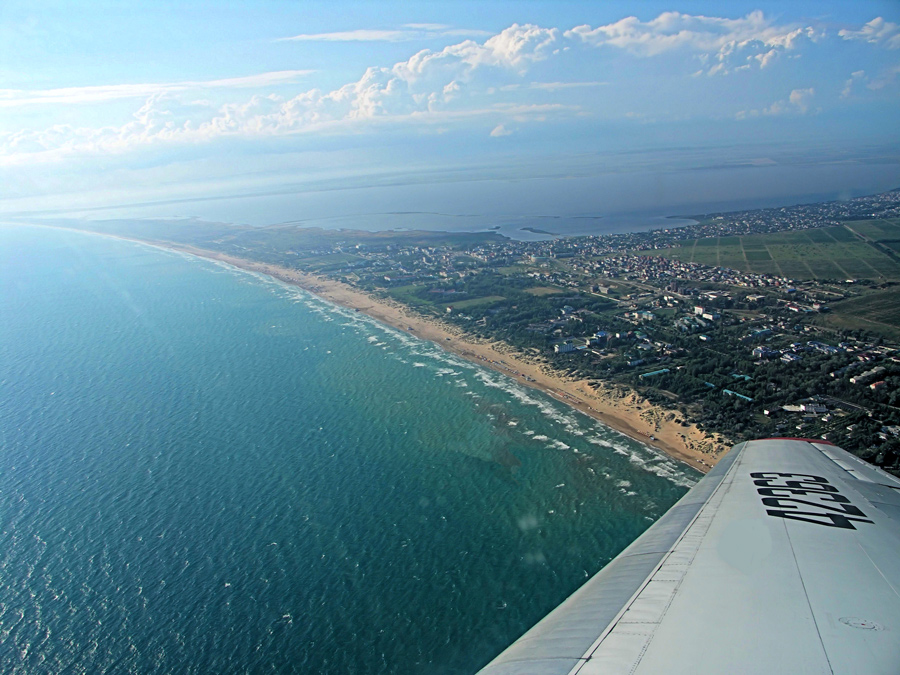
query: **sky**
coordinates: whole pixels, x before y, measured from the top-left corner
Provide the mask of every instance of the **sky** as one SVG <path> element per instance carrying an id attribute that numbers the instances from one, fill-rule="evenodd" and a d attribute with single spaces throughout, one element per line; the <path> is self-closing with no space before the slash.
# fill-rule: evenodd
<path id="1" fill-rule="evenodd" d="M 754 206 L 852 196 L 900 187 L 900 10 L 898 2 L 538 2 L 534 0 L 455 2 L 62 2 L 3 0 L 0 20 L 0 218 L 74 214 L 89 217 L 195 217 L 261 225 L 289 221 L 315 222 L 398 212 L 437 212 L 479 218 L 478 227 L 504 216 L 605 216 L 630 213 L 679 214 L 710 205 Z"/>

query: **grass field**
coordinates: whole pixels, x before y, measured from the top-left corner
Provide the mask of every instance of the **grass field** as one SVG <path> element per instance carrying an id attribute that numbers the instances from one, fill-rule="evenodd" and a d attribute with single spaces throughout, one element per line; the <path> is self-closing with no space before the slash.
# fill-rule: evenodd
<path id="1" fill-rule="evenodd" d="M 430 295 L 426 298 L 421 298 L 419 294 L 424 284 L 411 284 L 403 286 L 392 287 L 383 291 L 388 296 L 404 304 L 414 307 L 442 312 L 445 307 L 451 307 L 455 310 L 463 310 L 477 306 L 493 304 L 505 300 L 504 296 L 494 295 L 455 301 L 449 300 L 454 296 Z"/>
<path id="2" fill-rule="evenodd" d="M 872 239 L 876 241 L 882 241 L 887 240 L 900 241 L 900 219 L 876 219 L 878 220 L 857 221 L 853 221 L 845 223 L 846 227 L 853 230 L 861 235 Z"/>
<path id="3" fill-rule="evenodd" d="M 414 307 L 430 307 L 433 303 L 430 298 L 428 301 L 418 297 L 417 292 L 424 286 L 421 284 L 409 284 L 411 285 L 398 286 L 386 289 L 382 292 L 401 303 Z"/>
<path id="4" fill-rule="evenodd" d="M 505 300 L 505 297 L 501 296 L 485 296 L 487 297 L 473 298 L 456 302 L 448 303 L 448 306 L 452 307 L 455 310 L 462 310 L 477 306 L 488 304 L 493 304 Z"/>
<path id="5" fill-rule="evenodd" d="M 306 269 L 312 272 L 321 273 L 327 273 L 333 271 L 337 271 L 345 267 L 349 264 L 360 261 L 359 256 L 348 254 L 337 253 L 329 255 L 310 257 L 306 258 L 298 256 L 298 260 L 302 260 Z"/>
<path id="6" fill-rule="evenodd" d="M 900 286 L 891 288 L 875 290 L 860 297 L 854 297 L 832 304 L 830 313 L 819 315 L 817 321 L 836 328 L 861 329 L 873 332 L 896 340 L 900 339 Z"/>
<path id="7" fill-rule="evenodd" d="M 797 279 L 853 279 L 900 280 L 900 261 L 888 254 L 892 251 L 900 252 L 900 219 L 857 221 L 834 227 L 756 235 L 720 237 L 685 241 L 681 247 L 658 251 L 636 252 L 664 256 L 683 261 L 730 268 L 748 272 L 770 274 Z"/>

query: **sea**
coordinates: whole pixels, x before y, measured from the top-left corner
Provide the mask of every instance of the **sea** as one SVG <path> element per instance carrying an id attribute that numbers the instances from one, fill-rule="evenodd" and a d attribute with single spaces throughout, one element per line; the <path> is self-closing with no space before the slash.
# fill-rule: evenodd
<path id="1" fill-rule="evenodd" d="M 0 231 L 0 673 L 210 673 L 471 674 L 556 606 L 656 520 L 696 482 L 700 474 L 533 390 L 409 335 L 270 278 L 214 262 L 137 243 L 43 227 L 1 226 Z"/>
<path id="2" fill-rule="evenodd" d="M 441 171 L 415 170 L 370 174 L 290 181 L 265 172 L 264 185 L 209 188 L 209 193 L 193 194 L 190 181 L 175 193 L 167 187 L 165 200 L 152 193 L 141 201 L 90 192 L 76 199 L 47 196 L 0 203 L 0 211 L 10 218 L 159 219 L 178 218 L 261 227 L 291 225 L 332 230 L 399 231 L 493 232 L 518 241 L 537 241 L 569 236 L 603 235 L 675 228 L 695 223 L 693 215 L 848 199 L 896 188 L 900 183 L 900 166 L 882 143 L 873 151 L 858 147 L 836 155 L 785 159 L 790 147 L 770 149 L 780 161 L 759 156 L 760 148 L 729 149 L 724 156 L 706 149 L 689 160 L 663 152 L 665 167 L 650 168 L 640 163 L 641 152 L 630 157 L 564 154 L 523 163 L 512 159 L 498 167 L 448 167 Z M 18 213 L 5 209 L 22 208 Z"/>

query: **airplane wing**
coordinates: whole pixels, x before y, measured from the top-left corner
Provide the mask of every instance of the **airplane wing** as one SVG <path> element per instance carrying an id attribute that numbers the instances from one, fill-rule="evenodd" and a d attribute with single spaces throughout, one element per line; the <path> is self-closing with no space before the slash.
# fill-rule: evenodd
<path id="1" fill-rule="evenodd" d="M 738 444 L 702 480 L 645 533 L 562 604 L 480 671 L 480 675 L 566 675 L 690 673 L 900 673 L 900 480 L 825 441 L 802 439 L 765 439 Z"/>

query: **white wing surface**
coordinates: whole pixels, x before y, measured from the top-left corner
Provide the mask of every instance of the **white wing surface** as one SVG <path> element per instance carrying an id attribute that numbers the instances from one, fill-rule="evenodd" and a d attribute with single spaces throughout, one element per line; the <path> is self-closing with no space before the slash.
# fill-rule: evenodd
<path id="1" fill-rule="evenodd" d="M 688 673 L 900 673 L 900 480 L 823 441 L 803 439 L 766 439 L 739 444 L 661 519 L 573 595 L 484 668 L 480 675 L 568 675 Z"/>

